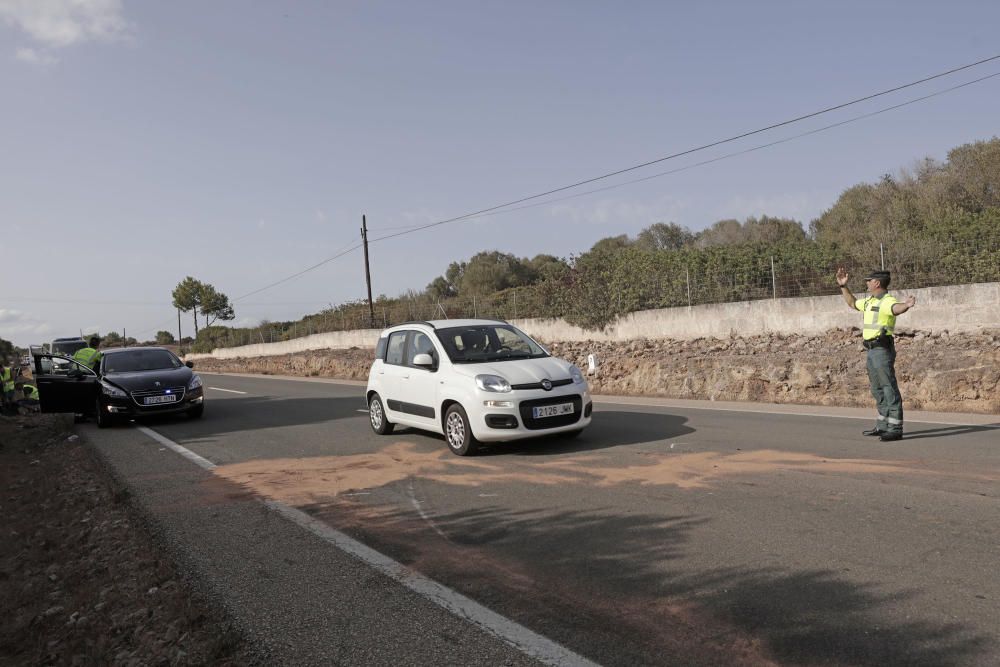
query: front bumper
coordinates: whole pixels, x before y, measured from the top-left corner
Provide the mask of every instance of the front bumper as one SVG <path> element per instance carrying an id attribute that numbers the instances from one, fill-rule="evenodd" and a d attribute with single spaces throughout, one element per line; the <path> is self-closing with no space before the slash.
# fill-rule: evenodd
<path id="1" fill-rule="evenodd" d="M 144 396 L 134 396 L 136 392 L 126 397 L 114 397 L 101 394 L 101 409 L 117 418 L 126 418 L 130 419 L 172 414 L 184 412 L 203 404 L 204 400 L 203 386 L 195 389 L 186 389 L 181 397 L 173 402 L 148 405 L 144 404 Z"/>
<path id="2" fill-rule="evenodd" d="M 514 391 L 506 394 L 477 392 L 475 409 L 468 412 L 475 437 L 482 442 L 493 442 L 515 440 L 549 435 L 580 430 L 589 425 L 592 419 L 592 399 L 587 388 L 579 392 L 579 385 L 569 385 L 559 393 L 544 390 Z M 532 408 L 565 404 L 573 404 L 573 413 L 537 418 L 532 417 Z"/>

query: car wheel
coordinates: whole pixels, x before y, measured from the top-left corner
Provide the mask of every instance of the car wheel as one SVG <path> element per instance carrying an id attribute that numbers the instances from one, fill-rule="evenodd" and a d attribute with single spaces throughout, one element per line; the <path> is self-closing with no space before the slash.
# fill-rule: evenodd
<path id="1" fill-rule="evenodd" d="M 388 435 L 392 433 L 394 429 L 394 424 L 389 422 L 379 395 L 377 393 L 372 395 L 369 405 L 369 411 L 371 427 L 376 434 L 381 435 Z"/>
<path id="2" fill-rule="evenodd" d="M 463 456 L 475 454 L 479 446 L 479 442 L 473 435 L 466 412 L 462 406 L 456 403 L 449 407 L 445 416 L 445 436 L 450 449 L 456 455 Z"/>
<path id="3" fill-rule="evenodd" d="M 99 399 L 96 400 L 96 420 L 98 428 L 109 428 L 113 423 L 113 417 L 107 412 Z"/>
<path id="4" fill-rule="evenodd" d="M 201 418 L 204 413 L 204 402 L 191 408 L 187 412 L 188 416 L 192 419 L 196 419 Z"/>

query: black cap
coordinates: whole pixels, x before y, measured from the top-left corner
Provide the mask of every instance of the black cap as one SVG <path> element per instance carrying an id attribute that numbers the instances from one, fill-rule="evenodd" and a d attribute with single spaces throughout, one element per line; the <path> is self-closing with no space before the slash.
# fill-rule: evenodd
<path id="1" fill-rule="evenodd" d="M 884 284 L 890 279 L 890 272 L 886 270 L 877 269 L 873 269 L 865 278 L 865 280 L 873 279 L 878 280 Z"/>

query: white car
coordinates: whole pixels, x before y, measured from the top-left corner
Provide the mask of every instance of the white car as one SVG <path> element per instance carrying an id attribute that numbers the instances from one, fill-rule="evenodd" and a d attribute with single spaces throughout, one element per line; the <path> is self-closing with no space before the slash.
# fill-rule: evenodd
<path id="1" fill-rule="evenodd" d="M 382 331 L 370 371 L 366 392 L 371 425 L 376 434 L 389 434 L 397 424 L 443 434 L 452 452 L 458 455 L 474 454 L 481 442 L 505 441 L 554 434 L 578 435 L 591 421 L 592 403 L 585 377 L 577 366 L 549 355 L 544 348 L 520 330 L 506 322 L 490 320 L 439 320 L 402 323 Z"/>

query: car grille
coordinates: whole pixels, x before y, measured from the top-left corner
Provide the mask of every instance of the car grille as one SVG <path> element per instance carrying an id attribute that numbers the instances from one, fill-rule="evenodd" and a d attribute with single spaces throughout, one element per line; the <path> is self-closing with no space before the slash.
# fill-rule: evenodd
<path id="1" fill-rule="evenodd" d="M 534 383 L 516 384 L 511 386 L 512 390 L 522 390 L 543 389 L 542 382 L 536 382 Z M 572 383 L 573 379 L 563 379 L 561 380 L 552 380 L 551 385 L 553 388 L 567 385 Z"/>
<path id="2" fill-rule="evenodd" d="M 519 404 L 519 411 L 523 425 L 526 429 L 535 430 L 565 426 L 579 421 L 582 416 L 582 400 L 580 395 L 573 394 L 533 400 L 524 401 Z M 532 417 L 532 408 L 570 402 L 575 406 L 572 414 L 536 419 Z"/>
<path id="3" fill-rule="evenodd" d="M 152 390 L 147 390 L 130 392 L 130 396 L 137 405 L 144 408 L 154 408 L 175 405 L 183 401 L 186 389 L 183 385 L 182 386 L 168 387 Z M 169 394 L 177 395 L 177 400 L 173 402 L 167 403 L 147 405 L 144 401 L 145 398 L 151 396 L 161 396 Z"/>

